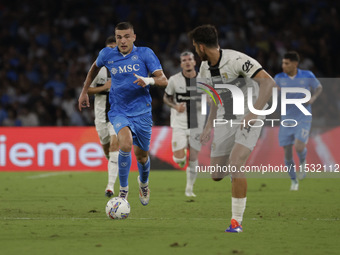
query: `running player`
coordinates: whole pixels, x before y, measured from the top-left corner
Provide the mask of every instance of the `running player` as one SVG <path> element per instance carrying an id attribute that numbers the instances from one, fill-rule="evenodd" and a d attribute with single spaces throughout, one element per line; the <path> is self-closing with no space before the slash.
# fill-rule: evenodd
<path id="1" fill-rule="evenodd" d="M 187 175 L 185 194 L 188 197 L 197 197 L 193 192 L 193 187 L 197 177 L 196 167 L 198 164 L 197 156 L 201 148 L 200 137 L 204 120 L 204 116 L 198 114 L 200 119 L 190 117 L 190 113 L 195 113 L 195 110 L 190 110 L 190 105 L 196 106 L 200 110 L 200 106 L 194 105 L 194 102 L 189 103 L 192 99 L 191 96 L 196 92 L 196 79 L 197 73 L 195 69 L 196 63 L 192 52 L 184 52 L 180 55 L 180 59 L 182 71 L 170 77 L 168 85 L 165 90 L 164 101 L 171 109 L 171 126 L 173 130 L 172 137 L 172 142 L 173 160 L 182 168 L 186 165 L 187 157 L 187 148 L 190 143 L 189 166 L 188 164 L 186 171 L 186 177 Z"/>
<path id="2" fill-rule="evenodd" d="M 168 82 L 163 72 L 162 67 L 158 59 L 152 50 L 146 47 L 136 47 L 134 44 L 136 37 L 133 27 L 129 22 L 120 22 L 115 28 L 115 34 L 117 47 L 113 48 L 106 47 L 100 51 L 96 61 L 92 64 L 85 81 L 83 89 L 78 99 L 80 111 L 84 107 L 89 107 L 89 101 L 87 93 L 89 87 L 93 79 L 98 72 L 101 66 L 105 66 L 111 73 L 111 77 L 112 83 L 109 96 L 111 107 L 108 115 L 111 123 L 112 123 L 117 134 L 120 148 L 119 152 L 118 161 L 120 188 L 119 197 L 127 198 L 129 189 L 128 183 L 128 179 L 131 163 L 131 152 L 133 144 L 136 157 L 139 173 L 138 179 L 139 187 L 139 195 L 141 203 L 146 206 L 149 203 L 150 193 L 148 185 L 150 166 L 150 161 L 148 153 L 150 143 L 152 127 L 151 98 L 149 91 L 150 85 L 166 86 Z M 154 77 L 147 77 L 150 72 Z"/>
<path id="3" fill-rule="evenodd" d="M 118 173 L 118 149 L 119 151 L 118 139 L 113 127 L 108 118 L 107 114 L 110 109 L 109 98 L 109 92 L 111 85 L 111 75 L 106 67 L 102 67 L 98 74 L 92 82 L 88 90 L 88 95 L 94 95 L 94 103 L 95 123 L 96 129 L 106 157 L 108 160 L 108 182 L 107 186 L 105 190 L 105 195 L 109 197 L 113 196 L 114 192 L 114 186 Z M 116 47 L 116 41 L 114 36 L 111 36 L 106 39 L 106 47 L 112 48 Z"/>
<path id="4" fill-rule="evenodd" d="M 299 110 L 294 104 L 287 104 L 286 115 L 281 115 L 281 120 L 289 120 L 287 119 L 295 120 L 298 124 L 294 127 L 286 127 L 280 126 L 279 135 L 279 143 L 284 149 L 285 165 L 290 169 L 289 173 L 291 180 L 291 185 L 290 190 L 297 191 L 299 186 L 296 176 L 296 170 L 295 163 L 293 159 L 293 154 L 292 147 L 294 146 L 298 156 L 300 165 L 299 170 L 300 170 L 299 179 L 304 179 L 306 175 L 305 167 L 307 150 L 306 145 L 308 141 L 312 119 L 312 115 L 306 115 Z M 322 91 L 322 86 L 313 73 L 310 71 L 298 69 L 299 59 L 299 54 L 293 50 L 283 55 L 282 66 L 283 72 L 276 75 L 275 78 L 276 83 L 281 87 L 301 87 L 313 92 L 310 100 L 305 105 L 306 109 L 311 113 L 311 106 Z M 302 98 L 305 96 L 300 93 L 288 93 L 286 98 L 295 99 Z M 289 125 L 289 121 L 285 121 L 285 125 Z M 295 122 L 290 124 L 294 126 Z"/>
<path id="5" fill-rule="evenodd" d="M 232 211 L 231 224 L 226 230 L 226 232 L 242 232 L 242 221 L 246 205 L 247 181 L 244 174 L 240 171 L 241 167 L 245 164 L 259 137 L 261 128 L 249 127 L 258 118 L 262 118 L 249 111 L 246 103 L 244 115 L 234 115 L 233 112 L 232 102 L 233 98 L 229 90 L 218 91 L 223 101 L 223 106 L 211 104 L 211 107 L 207 123 L 201 136 L 202 143 L 207 142 L 210 138 L 210 134 L 213 127 L 214 119 L 235 120 L 234 125 L 220 125 L 214 129 L 214 136 L 211 154 L 211 166 L 217 165 L 222 166 L 229 165 L 238 170 L 232 173 Z M 243 93 L 246 102 L 249 96 L 253 96 L 254 109 L 261 110 L 267 107 L 267 103 L 271 97 L 273 88 L 275 83 L 271 76 L 266 72 L 256 60 L 242 53 L 232 50 L 220 49 L 218 42 L 218 34 L 216 28 L 211 25 L 204 25 L 196 28 L 189 33 L 189 36 L 192 41 L 196 51 L 202 61 L 200 69 L 200 77 L 206 78 L 206 82 L 213 86 L 220 84 L 228 84 L 237 86 Z M 218 181 L 224 178 L 226 173 L 220 173 L 216 172 L 212 174 L 213 180 Z M 249 95 L 246 90 L 252 86 L 253 95 Z"/>

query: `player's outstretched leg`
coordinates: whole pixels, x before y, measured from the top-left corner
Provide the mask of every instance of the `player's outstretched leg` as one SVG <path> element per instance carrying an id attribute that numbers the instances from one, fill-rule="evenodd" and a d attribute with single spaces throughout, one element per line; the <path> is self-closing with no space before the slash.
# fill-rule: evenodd
<path id="1" fill-rule="evenodd" d="M 296 179 L 296 175 L 295 164 L 293 160 L 292 159 L 290 160 L 285 159 L 285 164 L 288 168 L 289 172 L 288 172 L 291 179 L 291 185 L 290 190 L 293 191 L 297 191 L 299 186 L 298 180 Z"/>
<path id="2" fill-rule="evenodd" d="M 230 226 L 224 232 L 237 233 L 243 232 L 242 224 L 243 216 L 246 207 L 246 203 L 247 197 L 239 198 L 232 197 L 232 217 Z M 234 178 L 234 182 L 243 182 L 242 185 L 243 186 L 246 186 L 246 179 Z M 235 183 L 234 184 L 231 185 L 235 185 Z M 241 186 L 241 185 L 237 185 L 240 186 Z"/>
<path id="3" fill-rule="evenodd" d="M 299 158 L 300 164 L 299 175 L 299 179 L 301 180 L 305 178 L 306 176 L 306 162 L 307 148 L 303 148 L 305 149 L 301 152 L 297 151 L 297 154 Z"/>
<path id="4" fill-rule="evenodd" d="M 119 197 L 121 197 L 127 199 L 128 193 L 128 179 L 131 163 L 131 152 L 125 152 L 121 150 L 119 150 L 118 162 L 119 164 L 119 174 L 120 186 L 120 190 Z"/>
<path id="5" fill-rule="evenodd" d="M 176 158 L 174 155 L 173 158 L 174 162 L 178 164 L 180 168 L 182 168 L 186 165 L 186 161 L 187 157 L 185 153 L 185 156 L 182 158 Z"/>
<path id="6" fill-rule="evenodd" d="M 140 201 L 144 206 L 148 205 L 150 197 L 150 191 L 148 186 L 148 182 L 144 183 L 141 182 L 140 177 L 139 175 L 137 178 L 137 179 L 139 186 L 139 195 Z"/>
<path id="7" fill-rule="evenodd" d="M 238 233 L 243 232 L 243 229 L 241 223 L 240 223 L 234 219 L 231 219 L 231 223 L 229 227 L 225 230 L 225 232 L 234 233 Z"/>
<path id="8" fill-rule="evenodd" d="M 198 161 L 197 160 L 195 161 L 189 161 L 189 165 L 186 170 L 186 174 L 187 178 L 185 194 L 188 197 L 196 197 L 196 196 L 193 192 L 194 183 L 195 183 L 197 177 L 196 166 L 198 165 Z"/>
<path id="9" fill-rule="evenodd" d="M 138 177 L 139 191 L 139 195 L 140 201 L 144 206 L 148 204 L 149 203 L 150 195 L 150 191 L 148 186 L 148 182 L 150 170 L 150 159 L 148 155 L 147 157 L 147 161 L 143 164 L 138 161 L 137 162 L 139 173 L 140 174 Z"/>
<path id="10" fill-rule="evenodd" d="M 118 175 L 118 157 L 119 151 L 109 152 L 108 167 L 108 183 L 105 191 L 105 195 L 108 197 L 109 197 L 113 196 L 114 192 L 114 186 L 116 179 Z"/>

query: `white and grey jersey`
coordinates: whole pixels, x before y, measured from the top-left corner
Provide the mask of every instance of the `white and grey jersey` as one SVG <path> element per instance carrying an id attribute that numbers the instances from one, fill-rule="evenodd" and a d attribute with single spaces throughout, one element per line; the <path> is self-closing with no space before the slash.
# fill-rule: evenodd
<path id="1" fill-rule="evenodd" d="M 196 78 L 187 78 L 183 76 L 182 71 L 169 78 L 168 84 L 165 90 L 165 93 L 170 96 L 173 96 L 174 103 L 185 103 L 186 107 L 186 111 L 180 113 L 175 109 L 171 107 L 171 116 L 170 116 L 172 128 L 190 129 L 195 128 L 203 128 L 204 121 L 205 117 L 200 114 L 201 103 L 199 94 L 197 94 Z"/>
<path id="2" fill-rule="evenodd" d="M 228 84 L 236 86 L 242 90 L 244 97 L 244 111 L 245 115 L 249 112 L 248 105 L 248 87 L 253 87 L 253 103 L 255 103 L 259 94 L 259 85 L 252 79 L 258 72 L 262 70 L 262 66 L 254 59 L 240 52 L 233 50 L 228 50 L 224 49 L 219 51 L 221 52 L 219 61 L 216 66 L 210 66 L 208 61 L 202 61 L 200 68 L 200 76 L 209 84 L 214 87 L 217 84 Z M 218 105 L 217 118 L 222 119 L 243 119 L 244 115 L 233 115 L 233 102 L 232 93 L 226 89 L 216 89 L 222 100 L 224 106 Z"/>
<path id="3" fill-rule="evenodd" d="M 108 116 L 107 114 L 110 109 L 109 98 L 109 90 L 105 91 L 103 91 L 94 95 L 94 105 L 95 119 L 95 123 L 102 122 L 102 123 L 109 122 Z M 102 67 L 97 75 L 91 84 L 90 87 L 98 87 L 103 86 L 109 79 L 110 81 L 110 75 L 106 67 Z"/>

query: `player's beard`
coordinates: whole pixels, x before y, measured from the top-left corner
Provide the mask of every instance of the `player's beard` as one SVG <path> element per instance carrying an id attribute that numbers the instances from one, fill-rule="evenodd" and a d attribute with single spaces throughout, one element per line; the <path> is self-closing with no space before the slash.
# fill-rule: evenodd
<path id="1" fill-rule="evenodd" d="M 207 61 L 208 59 L 208 55 L 207 57 L 206 53 L 200 51 L 198 54 L 201 60 L 203 61 Z"/>

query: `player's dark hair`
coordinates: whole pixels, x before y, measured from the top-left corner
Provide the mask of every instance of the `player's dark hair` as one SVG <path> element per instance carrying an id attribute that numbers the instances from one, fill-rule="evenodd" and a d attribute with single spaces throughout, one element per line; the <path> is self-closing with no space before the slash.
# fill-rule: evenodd
<path id="1" fill-rule="evenodd" d="M 291 61 L 295 61 L 299 62 L 300 60 L 299 54 L 295 51 L 290 51 L 286 53 L 285 53 L 283 57 L 285 59 L 289 59 Z"/>
<path id="2" fill-rule="evenodd" d="M 127 22 L 121 22 L 117 24 L 115 28 L 115 30 L 123 30 L 132 29 L 133 31 L 133 25 L 131 23 Z"/>
<path id="3" fill-rule="evenodd" d="M 112 43 L 116 43 L 116 39 L 115 36 L 110 36 L 106 39 L 105 44 L 105 45 L 112 44 Z"/>
<path id="4" fill-rule="evenodd" d="M 203 44 L 210 48 L 214 47 L 218 47 L 218 33 L 216 28 L 212 25 L 203 25 L 197 27 L 188 33 L 189 38 L 195 42 L 199 44 Z"/>

